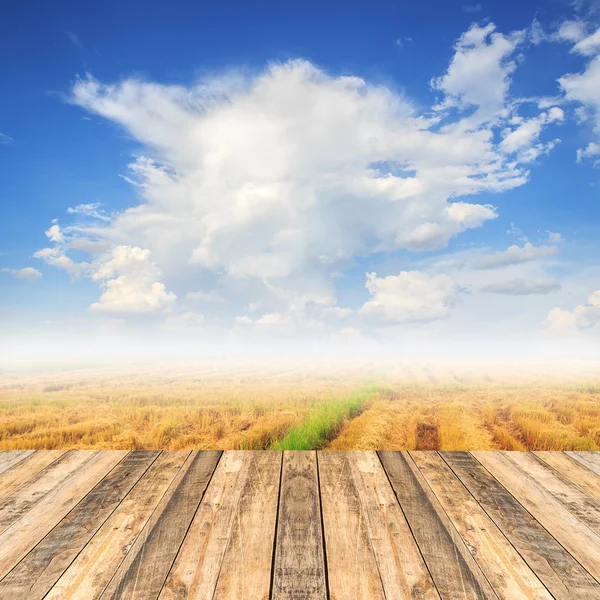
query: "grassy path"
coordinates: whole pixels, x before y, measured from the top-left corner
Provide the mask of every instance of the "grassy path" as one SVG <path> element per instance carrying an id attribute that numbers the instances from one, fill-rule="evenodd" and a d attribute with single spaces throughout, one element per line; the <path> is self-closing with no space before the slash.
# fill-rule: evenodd
<path id="1" fill-rule="evenodd" d="M 354 418 L 363 411 L 367 403 L 379 392 L 379 386 L 371 384 L 344 398 L 327 402 L 319 405 L 315 410 L 311 411 L 303 422 L 290 430 L 284 438 L 273 444 L 271 448 L 277 450 L 307 450 L 320 449 L 338 433 L 345 420 Z"/>

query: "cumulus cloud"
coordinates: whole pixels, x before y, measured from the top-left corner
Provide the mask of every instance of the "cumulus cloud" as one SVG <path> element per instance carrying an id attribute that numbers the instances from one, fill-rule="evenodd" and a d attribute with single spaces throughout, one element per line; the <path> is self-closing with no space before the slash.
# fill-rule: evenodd
<path id="1" fill-rule="evenodd" d="M 62 233 L 58 224 L 53 224 L 45 233 L 51 242 L 58 243 L 64 241 L 64 237 Z"/>
<path id="2" fill-rule="evenodd" d="M 566 331 L 570 330 L 593 331 L 600 329 L 600 290 L 595 290 L 588 298 L 587 304 L 578 305 L 571 311 L 562 309 L 558 307 L 553 308 L 549 313 L 546 320 L 547 325 L 552 329 Z"/>
<path id="3" fill-rule="evenodd" d="M 176 297 L 174 293 L 166 291 L 164 284 L 160 282 L 162 273 L 155 263 L 150 260 L 151 252 L 147 249 L 142 249 L 138 247 L 117 246 L 112 252 L 109 258 L 100 264 L 91 276 L 91 280 L 101 282 L 102 293 L 98 301 L 89 306 L 92 311 L 113 314 L 147 314 L 159 312 L 168 312 L 175 302 Z"/>
<path id="4" fill-rule="evenodd" d="M 590 142 L 586 148 L 577 150 L 577 162 L 580 163 L 587 159 L 591 159 L 594 166 L 596 167 L 600 166 L 600 144 Z"/>
<path id="5" fill-rule="evenodd" d="M 505 36 L 497 31 L 494 24 L 490 23 L 484 26 L 474 25 L 460 37 L 455 47 L 455 54 L 446 73 L 432 80 L 432 87 L 445 93 L 444 101 L 438 106 L 438 110 L 453 107 L 462 108 L 472 106 L 477 107 L 477 112 L 471 120 L 474 125 L 494 118 L 505 111 L 505 104 L 511 81 L 510 76 L 517 68 L 516 62 L 511 59 L 517 48 L 525 39 L 525 31 L 517 31 Z"/>
<path id="6" fill-rule="evenodd" d="M 441 98 L 434 112 L 417 110 L 410 99 L 391 88 L 351 76 L 333 76 L 302 59 L 272 65 L 248 77 L 228 72 L 189 86 L 165 85 L 131 78 L 117 83 L 103 83 L 89 76 L 76 82 L 69 101 L 124 128 L 142 146 L 126 177 L 139 199 L 134 207 L 107 215 L 98 203 L 81 204 L 68 210 L 75 223 L 64 226 L 54 222 L 47 234 L 53 246 L 37 251 L 36 256 L 77 276 L 85 276 L 101 284 L 101 295 L 92 310 L 127 314 L 186 310 L 176 305 L 175 296 L 207 305 L 203 317 L 209 323 L 211 309 L 228 312 L 232 324 L 241 304 L 264 312 L 260 317 L 238 316 L 237 327 L 318 327 L 318 320 L 332 322 L 354 319 L 350 308 L 337 307 L 339 278 L 351 262 L 383 252 L 432 250 L 445 247 L 453 237 L 498 217 L 492 204 L 477 203 L 477 194 L 510 190 L 528 182 L 527 164 L 551 147 L 539 137 L 546 126 L 562 120 L 562 110 L 552 105 L 536 116 L 520 117 L 509 96 L 511 75 L 518 65 L 514 55 L 525 38 L 524 32 L 501 34 L 492 25 L 474 25 L 459 38 L 448 71 L 431 82 Z M 422 313 L 428 321 L 447 310 L 426 300 Z M 373 297 L 361 311 L 363 317 L 378 304 Z M 78 263 L 73 251 L 87 252 L 90 258 Z M 428 293 L 426 284 L 410 288 Z M 135 276 L 126 264 L 136 264 Z"/>
<path id="7" fill-rule="evenodd" d="M 578 117 L 582 121 L 589 118 L 593 119 L 596 133 L 600 135 L 600 28 L 594 33 L 579 39 L 571 50 L 590 58 L 583 71 L 579 73 L 569 73 L 557 79 L 567 101 L 575 102 L 583 105 L 577 108 Z M 596 145 L 594 143 L 585 150 L 579 150 L 577 154 L 578 160 L 585 156 L 588 149 L 593 152 Z"/>
<path id="8" fill-rule="evenodd" d="M 419 271 L 402 271 L 396 276 L 390 276 L 383 278 L 378 278 L 376 273 L 367 273 L 367 280 L 366 285 L 371 297 L 362 307 L 359 314 L 368 320 L 388 325 L 411 322 L 424 322 L 447 318 L 459 292 L 459 287 L 451 278 L 445 275 L 432 276 Z"/>
<path id="9" fill-rule="evenodd" d="M 507 250 L 486 256 L 479 261 L 474 265 L 476 269 L 492 269 L 515 265 L 531 261 L 554 256 L 558 251 L 558 247 L 545 245 L 541 246 L 534 246 L 531 242 L 526 242 L 524 246 L 512 245 Z"/>
<path id="10" fill-rule="evenodd" d="M 509 281 L 489 284 L 485 285 L 480 288 L 481 292 L 490 293 L 503 294 L 519 296 L 521 295 L 542 294 L 548 294 L 560 290 L 561 286 L 557 281 L 546 279 L 532 279 L 516 278 Z"/>
<path id="11" fill-rule="evenodd" d="M 42 277 L 42 273 L 38 270 L 34 268 L 30 267 L 26 267 L 20 269 L 2 268 L 1 271 L 7 273 L 8 273 L 17 278 L 31 281 L 38 279 Z"/>

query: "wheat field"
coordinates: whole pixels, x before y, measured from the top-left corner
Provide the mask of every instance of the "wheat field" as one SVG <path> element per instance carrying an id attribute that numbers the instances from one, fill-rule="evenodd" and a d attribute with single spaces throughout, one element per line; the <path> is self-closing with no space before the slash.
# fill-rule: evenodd
<path id="1" fill-rule="evenodd" d="M 2 373 L 0 381 L 0 449 L 71 449 L 75 448 L 152 449 L 373 449 L 472 450 L 477 449 L 596 450 L 600 448 L 600 378 L 597 363 L 565 365 L 480 365 L 363 361 L 239 363 L 207 362 L 197 365 L 156 365 L 114 368 L 79 369 L 31 373 Z"/>

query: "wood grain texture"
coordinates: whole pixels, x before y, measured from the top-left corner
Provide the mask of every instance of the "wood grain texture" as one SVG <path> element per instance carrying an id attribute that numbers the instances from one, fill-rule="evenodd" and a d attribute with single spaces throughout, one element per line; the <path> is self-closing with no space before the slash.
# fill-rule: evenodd
<path id="1" fill-rule="evenodd" d="M 39 542 L 35 547 L 0 583 L 0 598 L 6 597 L 12 600 L 27 600 L 42 599 L 52 587 L 77 555 L 92 537 L 157 457 L 160 452 L 136 451 L 130 453 L 87 494 L 52 531 Z"/>
<path id="2" fill-rule="evenodd" d="M 378 452 L 381 460 L 417 543 L 441 597 L 447 600 L 485 598 L 496 598 L 495 594 L 438 501 L 408 453 L 404 452 Z"/>
<path id="3" fill-rule="evenodd" d="M 546 490 L 531 477 L 521 470 L 503 454 L 498 452 L 472 452 L 473 455 L 519 502 L 572 556 L 594 576 L 600 580 L 600 537 L 591 530 Z"/>
<path id="4" fill-rule="evenodd" d="M 383 587 L 386 597 L 401 598 L 436 598 L 440 597 L 403 513 L 393 489 L 377 455 L 372 452 L 355 452 L 350 455 L 351 474 L 358 491 L 377 563 Z"/>
<path id="5" fill-rule="evenodd" d="M 230 451 L 224 453 L 216 469 L 199 508 L 195 515 L 180 551 L 166 580 L 160 596 L 160 600 L 175 600 L 190 598 L 201 600 L 213 599 L 222 562 L 237 514 L 241 493 L 248 479 L 253 454 L 242 451 Z"/>
<path id="6" fill-rule="evenodd" d="M 597 534 L 600 534 L 600 501 L 586 492 L 558 473 L 551 467 L 531 453 L 525 452 L 518 452 L 508 453 L 504 452 L 503 456 L 518 467 L 528 480 L 533 480 L 533 484 L 548 493 L 568 510 Z"/>
<path id="7" fill-rule="evenodd" d="M 189 450 L 183 451 L 163 452 L 151 466 L 78 556 L 61 577 L 44 600 L 73 600 L 78 599 L 97 600 L 126 556 L 140 532 L 148 521 L 160 500 L 190 454 Z"/>
<path id="8" fill-rule="evenodd" d="M 39 450 L 30 455 L 12 468 L 0 474 L 0 501 L 15 490 L 25 483 L 32 477 L 66 453 L 66 450 Z"/>
<path id="9" fill-rule="evenodd" d="M 444 460 L 519 553 L 550 592 L 558 600 L 572 600 L 576 598 L 600 598 L 600 586 L 591 576 L 538 522 L 469 452 L 447 452 L 441 454 Z"/>
<path id="10" fill-rule="evenodd" d="M 36 474 L 23 485 L 0 501 L 0 534 L 7 529 L 30 510 L 47 495 L 63 486 L 76 471 L 83 468 L 90 459 L 98 453 L 98 451 L 89 451 L 75 452 L 71 451 L 64 454 L 44 469 Z"/>
<path id="11" fill-rule="evenodd" d="M 0 453 L 0 464 L 12 464 L 0 476 L 0 561 L 0 600 L 238 600 L 308 600 L 497 598 L 501 600 L 600 599 L 600 453 L 414 452 L 225 452 L 185 452 L 76 451 Z"/>
<path id="12" fill-rule="evenodd" d="M 76 470 L 63 485 L 46 494 L 35 506 L 16 521 L 0 535 L 0 578 L 1 580 L 34 546 L 64 518 L 75 505 L 127 455 L 128 451 L 100 451 L 92 456 L 85 464 L 85 468 Z"/>
<path id="13" fill-rule="evenodd" d="M 10 451 L 5 451 L 0 454 L 0 474 L 1 474 L 9 470 L 35 452 L 34 450 L 14 450 Z"/>
<path id="14" fill-rule="evenodd" d="M 438 454 L 434 452 L 410 452 L 411 456 L 474 557 L 498 597 L 504 600 L 528 599 L 551 600 L 552 597 L 537 577 L 510 543 Z"/>
<path id="15" fill-rule="evenodd" d="M 268 600 L 270 591 L 271 570 L 277 515 L 282 459 L 282 452 L 269 452 L 253 452 L 248 475 L 241 493 L 237 511 L 219 576 L 214 600 L 237 600 L 243 598 L 261 600 Z"/>
<path id="16" fill-rule="evenodd" d="M 571 458 L 584 466 L 594 473 L 600 476 L 600 459 L 597 452 L 573 451 L 567 451 L 566 454 Z"/>
<path id="17" fill-rule="evenodd" d="M 284 452 L 273 576 L 272 593 L 272 600 L 323 600 L 327 599 L 325 565 L 316 454 L 313 450 L 301 452 Z"/>
<path id="18" fill-rule="evenodd" d="M 386 600 L 372 544 L 363 504 L 369 500 L 363 498 L 362 502 L 351 472 L 351 452 L 318 452 L 318 463 L 323 519 L 325 543 L 327 551 L 327 565 L 329 581 L 330 596 L 338 600 L 354 600 L 358 598 L 369 598 L 375 600 Z"/>
<path id="19" fill-rule="evenodd" d="M 565 452 L 534 452 L 535 455 L 553 468 L 558 473 L 596 498 L 600 500 L 600 475 L 598 475 L 570 457 Z"/>
<path id="20" fill-rule="evenodd" d="M 189 456 L 131 549 L 101 596 L 102 600 L 140 600 L 154 600 L 158 597 L 186 534 L 221 455 L 221 451 L 210 451 L 200 452 L 194 451 Z"/>

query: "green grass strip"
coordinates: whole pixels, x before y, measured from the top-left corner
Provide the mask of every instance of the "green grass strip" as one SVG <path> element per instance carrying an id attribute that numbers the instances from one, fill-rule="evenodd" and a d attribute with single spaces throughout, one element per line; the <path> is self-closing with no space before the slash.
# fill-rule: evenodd
<path id="1" fill-rule="evenodd" d="M 273 444 L 271 449 L 280 450 L 312 450 L 322 448 L 330 438 L 339 428 L 345 419 L 350 419 L 357 415 L 366 403 L 377 393 L 379 388 L 375 385 L 370 385 L 344 398 L 321 403 L 309 414 L 303 423 L 291 429 L 283 439 Z"/>

